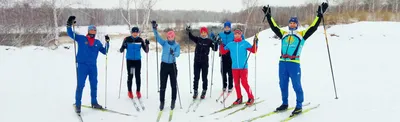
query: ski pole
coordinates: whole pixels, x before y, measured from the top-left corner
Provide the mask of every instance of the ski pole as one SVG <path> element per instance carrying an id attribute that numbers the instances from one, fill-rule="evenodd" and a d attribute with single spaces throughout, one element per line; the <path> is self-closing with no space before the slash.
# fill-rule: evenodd
<path id="1" fill-rule="evenodd" d="M 107 71 L 108 67 L 107 69 L 108 59 L 108 52 L 109 46 L 108 48 L 107 44 L 106 45 L 106 56 L 105 71 L 105 108 L 107 108 L 107 83 L 108 85 L 107 80 L 107 76 L 108 72 L 107 74 L 108 69 Z M 107 41 L 106 39 L 106 44 L 107 42 L 108 43 Z"/>
<path id="2" fill-rule="evenodd" d="M 146 83 L 147 87 L 146 85 L 147 89 L 146 87 L 147 100 L 148 98 L 148 53 L 146 53 Z"/>
<path id="3" fill-rule="evenodd" d="M 123 68 L 124 62 L 124 58 L 125 52 L 124 50 L 122 57 L 121 70 L 120 80 L 119 91 L 118 99 L 120 99 L 121 90 L 122 80 Z"/>
<path id="4" fill-rule="evenodd" d="M 180 108 L 180 109 L 184 109 L 182 107 L 180 93 L 179 92 L 179 88 L 177 78 L 177 72 L 176 68 L 177 70 L 176 64 L 176 60 L 174 56 L 174 54 L 172 54 L 172 55 L 174 59 L 173 66 L 174 70 L 173 68 L 174 71 L 176 84 L 178 97 L 179 98 Z M 172 50 L 171 47 L 170 50 Z"/>
<path id="5" fill-rule="evenodd" d="M 263 21 L 261 22 L 264 22 L 266 17 L 265 15 L 263 18 Z M 269 5 L 267 5 L 268 7 L 269 9 Z"/>
<path id="6" fill-rule="evenodd" d="M 249 53 L 246 60 L 244 65 L 242 69 L 244 69 L 247 64 L 249 58 L 251 54 L 251 52 L 249 52 Z M 257 33 L 256 33 L 253 40 L 259 37 L 258 36 L 258 35 L 261 30 L 261 29 L 260 27 Z M 257 45 L 256 48 L 257 50 Z M 254 45 L 254 44 L 253 43 L 253 45 Z"/>
<path id="7" fill-rule="evenodd" d="M 258 44 L 255 48 L 254 59 L 255 57 L 254 61 L 255 59 L 254 63 L 255 61 L 255 68 L 254 69 L 255 73 L 255 77 L 254 75 L 255 79 L 255 86 L 254 84 L 255 88 L 255 93 L 254 98 L 257 98 L 257 84 L 256 86 L 257 82 L 257 57 L 256 59 L 258 50 Z M 257 106 L 255 103 L 255 107 L 254 111 L 257 111 Z M 256 36 L 257 40 L 258 41 L 258 37 L 257 37 Z M 253 43 L 257 43 L 257 42 L 253 42 Z M 261 29 L 260 27 L 259 32 Z M 257 35 L 258 36 L 258 33 Z"/>
<path id="8" fill-rule="evenodd" d="M 75 28 L 75 24 L 73 24 L 72 28 L 73 28 L 74 42 L 73 40 L 74 44 L 74 54 L 75 58 L 74 56 L 75 62 L 75 72 L 76 70 L 75 74 L 77 82 L 78 82 L 78 67 L 77 60 L 76 45 L 76 35 Z M 76 23 L 76 21 L 73 22 Z"/>
<path id="9" fill-rule="evenodd" d="M 225 68 L 222 56 L 221 57 L 222 70 L 220 70 L 224 73 L 222 73 L 225 77 L 226 75 L 227 74 L 223 71 L 226 70 L 223 68 Z M 224 94 L 226 92 L 226 88 L 223 92 L 223 103 L 224 108 L 226 108 L 226 104 L 225 104 L 224 100 L 227 99 L 228 95 L 226 97 Z M 228 93 L 229 95 L 229 87 L 228 82 L 229 84 L 229 79 L 227 76 L 227 81 Z"/>
<path id="10" fill-rule="evenodd" d="M 215 55 L 215 53 L 213 50 L 212 55 L 212 63 L 211 76 L 211 83 L 210 87 L 211 85 L 210 90 L 210 99 L 212 96 L 212 91 L 213 81 L 213 77 L 214 65 L 214 61 L 215 57 L 214 59 Z"/>
<path id="11" fill-rule="evenodd" d="M 177 86 L 177 92 L 179 100 L 180 105 L 180 109 L 184 109 L 182 107 L 180 94 L 179 90 L 179 86 L 177 80 L 176 81 L 176 86 L 177 84 L 176 88 Z M 174 62 L 174 70 L 176 78 L 175 76 L 176 79 L 177 79 L 176 66 Z"/>
<path id="12" fill-rule="evenodd" d="M 157 86 L 158 90 L 157 88 L 158 92 L 160 92 L 160 90 L 159 83 L 160 85 L 159 79 L 160 81 L 159 76 L 159 70 L 158 57 L 158 52 L 159 54 L 158 49 L 158 44 L 156 44 L 156 58 L 157 72 Z M 157 36 L 155 36 L 156 41 L 157 43 Z"/>
<path id="13" fill-rule="evenodd" d="M 75 55 L 77 55 L 76 50 L 76 37 L 75 26 L 73 23 L 73 28 L 74 42 L 73 40 L 74 44 L 74 54 L 75 58 L 74 56 L 75 62 L 75 70 L 76 68 L 75 72 L 76 70 L 75 76 L 76 74 L 76 80 L 78 81 L 77 73 L 78 73 L 77 56 Z M 76 22 L 77 21 L 73 22 L 76 23 Z"/>
<path id="14" fill-rule="evenodd" d="M 188 65 L 189 70 L 188 74 L 189 72 L 189 85 L 190 87 L 189 86 L 190 90 L 190 94 L 192 94 L 192 90 L 191 85 L 192 87 L 191 82 L 191 69 L 190 58 L 191 60 L 190 55 L 190 46 L 188 42 L 189 41 L 185 41 L 187 42 L 188 52 L 187 51 L 188 55 L 188 59 L 189 67 Z"/>
<path id="15" fill-rule="evenodd" d="M 335 99 L 338 99 L 336 85 L 335 83 L 334 72 L 333 70 L 331 58 L 329 45 L 327 36 L 325 23 L 324 21 L 324 17 L 322 17 L 322 21 L 323 25 L 325 38 L 326 42 L 326 46 L 327 48 L 328 54 L 330 65 L 331 73 L 333 82 L 335 95 Z M 322 10 L 322 7 L 321 8 Z"/>

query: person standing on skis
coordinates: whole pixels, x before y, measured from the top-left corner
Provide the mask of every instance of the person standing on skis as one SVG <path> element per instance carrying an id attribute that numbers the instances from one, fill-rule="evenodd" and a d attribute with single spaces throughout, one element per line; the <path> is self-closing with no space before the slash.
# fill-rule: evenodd
<path id="1" fill-rule="evenodd" d="M 77 34 L 73 32 L 72 27 L 75 23 L 75 16 L 69 16 L 67 23 L 67 32 L 68 36 L 78 43 L 78 52 L 76 56 L 77 70 L 77 84 L 75 96 L 75 112 L 80 114 L 81 110 L 81 102 L 83 89 L 85 85 L 86 79 L 89 76 L 90 87 L 91 91 L 91 107 L 97 109 L 103 109 L 103 107 L 98 104 L 97 97 L 97 86 L 98 82 L 97 77 L 98 73 L 97 68 L 97 63 L 98 51 L 105 55 L 107 54 L 109 46 L 109 42 L 110 38 L 105 35 L 106 43 L 104 48 L 103 45 L 99 40 L 95 39 L 97 28 L 93 25 L 88 26 L 88 33 L 86 36 Z"/>
<path id="2" fill-rule="evenodd" d="M 289 21 L 289 32 L 279 28 L 277 24 L 271 16 L 271 8 L 264 6 L 263 11 L 273 32 L 282 40 L 280 63 L 279 64 L 279 73 L 280 83 L 279 81 L 281 91 L 282 99 L 282 105 L 277 108 L 276 107 L 276 111 L 284 111 L 288 109 L 288 88 L 289 78 L 291 78 L 292 83 L 294 90 L 296 94 L 296 108 L 292 113 L 293 115 L 298 114 L 302 112 L 302 104 L 304 100 L 303 89 L 302 91 L 301 80 L 300 55 L 304 44 L 307 39 L 317 30 L 322 18 L 324 13 L 328 7 L 328 3 L 322 3 L 318 8 L 317 15 L 313 22 L 308 29 L 301 31 L 297 30 L 299 23 L 297 17 L 291 17 Z"/>
<path id="3" fill-rule="evenodd" d="M 133 99 L 132 87 L 132 83 L 133 75 L 135 75 L 136 81 L 136 95 L 139 100 L 141 97 L 140 89 L 141 85 L 141 76 L 140 78 L 141 70 L 141 54 L 140 50 L 141 48 L 146 52 L 144 53 L 148 53 L 149 49 L 149 44 L 151 43 L 146 38 L 145 42 L 140 36 L 139 38 L 139 28 L 134 26 L 131 30 L 131 36 L 126 37 L 123 42 L 121 47 L 120 50 L 121 54 L 125 49 L 127 50 L 126 55 L 127 68 L 128 78 L 127 82 L 128 92 L 128 98 Z"/>
<path id="4" fill-rule="evenodd" d="M 232 91 L 233 86 L 232 67 L 232 62 L 230 52 L 229 52 L 226 54 L 221 56 L 221 71 L 223 82 L 223 92 L 226 92 L 227 89 L 230 94 Z M 222 44 L 225 46 L 229 43 L 234 41 L 234 35 L 231 31 L 231 23 L 230 21 L 226 21 L 224 24 L 224 31 L 220 32 L 218 35 L 221 40 L 222 40 Z M 227 76 L 228 74 L 228 78 Z M 228 86 L 228 90 L 227 88 Z"/>
<path id="5" fill-rule="evenodd" d="M 198 87 L 200 75 L 200 72 L 202 72 L 202 78 L 203 82 L 202 86 L 203 90 L 201 94 L 201 99 L 204 99 L 206 94 L 208 84 L 207 75 L 208 77 L 209 57 L 210 47 L 213 51 L 217 51 L 217 44 L 211 40 L 208 36 L 208 29 L 205 27 L 201 27 L 200 32 L 200 37 L 195 36 L 192 34 L 190 26 L 189 26 L 187 27 L 186 28 L 186 32 L 187 30 L 190 40 L 191 40 L 195 43 L 196 43 L 195 53 L 194 62 L 194 81 L 193 91 L 194 89 L 193 99 L 197 99 L 198 93 Z"/>
<path id="6" fill-rule="evenodd" d="M 158 32 L 157 33 L 157 28 L 158 24 L 154 20 L 150 23 L 152 23 L 153 30 L 155 37 L 157 41 L 162 47 L 162 56 L 161 60 L 162 60 L 161 64 L 160 79 L 160 107 L 159 107 L 161 112 L 164 109 L 165 93 L 168 77 L 169 75 L 170 79 L 170 83 L 172 90 L 172 96 L 171 105 L 170 107 L 172 111 L 175 107 L 175 103 L 177 95 L 177 75 L 176 58 L 179 57 L 180 53 L 180 46 L 175 40 L 175 32 L 170 30 L 167 34 L 167 40 L 162 39 Z"/>
<path id="7" fill-rule="evenodd" d="M 237 93 L 237 99 L 233 104 L 233 105 L 237 105 L 242 103 L 242 99 L 240 83 L 242 85 L 246 91 L 249 99 L 248 100 L 246 104 L 247 105 L 253 105 L 254 103 L 254 97 L 250 88 L 247 77 L 248 75 L 247 55 L 247 51 L 254 53 L 256 52 L 258 39 L 256 39 L 252 46 L 250 43 L 243 39 L 243 37 L 241 29 L 237 28 L 238 29 L 234 29 L 234 42 L 230 42 L 225 47 L 224 44 L 220 44 L 220 51 L 222 55 L 226 55 L 229 52 L 231 52 L 232 66 L 231 64 L 232 69 L 233 77 L 235 85 L 236 95 Z"/>

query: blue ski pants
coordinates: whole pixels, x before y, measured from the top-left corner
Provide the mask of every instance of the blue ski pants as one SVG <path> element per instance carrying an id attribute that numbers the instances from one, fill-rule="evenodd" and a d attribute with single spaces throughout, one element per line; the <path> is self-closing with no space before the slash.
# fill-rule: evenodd
<path id="1" fill-rule="evenodd" d="M 301 84 L 301 72 L 300 63 L 288 62 L 281 61 L 279 64 L 279 73 L 280 83 L 279 81 L 281 92 L 283 105 L 288 105 L 288 94 L 289 78 L 291 79 L 293 88 L 296 94 L 296 108 L 302 108 L 302 104 L 304 100 L 304 96 Z"/>
<path id="2" fill-rule="evenodd" d="M 75 102 L 77 106 L 80 106 L 81 104 L 82 95 L 83 89 L 84 88 L 87 77 L 88 75 L 90 84 L 91 104 L 98 104 L 97 97 L 97 86 L 98 82 L 97 77 L 98 73 L 97 72 L 97 68 L 96 64 L 90 64 L 78 63 L 77 72 L 77 85 L 75 97 Z"/>

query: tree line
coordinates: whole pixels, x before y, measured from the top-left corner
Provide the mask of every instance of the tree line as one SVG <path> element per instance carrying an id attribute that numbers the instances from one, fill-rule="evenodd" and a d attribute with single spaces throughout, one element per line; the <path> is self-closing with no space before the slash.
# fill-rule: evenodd
<path id="1" fill-rule="evenodd" d="M 56 6 L 57 0 L 46 1 L 34 0 L 19 1 L 7 0 L 0 0 L 0 37 L 0 45 L 18 46 L 31 45 L 46 46 L 54 44 L 60 35 L 56 27 L 64 26 L 67 19 L 71 14 L 77 16 L 78 25 L 87 25 L 91 24 L 100 25 L 114 25 L 141 26 L 149 30 L 149 23 L 146 21 L 156 20 L 160 23 L 175 23 L 180 26 L 178 28 L 183 29 L 186 23 L 203 22 L 218 22 L 222 23 L 227 20 L 237 23 L 242 23 L 241 27 L 245 28 L 245 36 L 249 37 L 255 34 L 259 28 L 265 29 L 269 27 L 263 20 L 264 14 L 260 9 L 265 5 L 260 5 L 257 0 L 242 0 L 244 10 L 237 12 L 231 12 L 227 11 L 219 12 L 196 10 L 153 10 L 152 7 L 156 2 L 151 0 L 143 0 L 139 7 L 132 8 L 128 7 L 123 7 L 112 9 L 84 8 L 72 8 L 68 6 Z M 355 22 L 360 21 L 396 21 L 400 20 L 398 5 L 400 0 L 331 0 L 330 6 L 325 18 L 327 24 L 338 24 Z M 298 16 L 301 25 L 305 25 L 310 24 L 316 15 L 317 8 L 320 3 L 316 0 L 310 0 L 306 3 L 299 6 L 289 6 L 285 7 L 279 6 L 272 6 L 272 15 L 278 24 L 282 26 L 287 26 L 288 20 L 291 16 Z"/>

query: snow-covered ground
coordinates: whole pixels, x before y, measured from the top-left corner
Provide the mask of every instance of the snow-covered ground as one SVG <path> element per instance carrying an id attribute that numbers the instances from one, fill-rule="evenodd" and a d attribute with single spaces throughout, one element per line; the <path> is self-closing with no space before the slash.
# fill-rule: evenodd
<path id="1" fill-rule="evenodd" d="M 388 121 L 392 122 L 399 121 L 395 118 L 399 113 L 400 105 L 399 90 L 400 83 L 396 76 L 400 67 L 397 54 L 399 42 L 396 28 L 400 23 L 392 22 L 361 22 L 352 24 L 333 26 L 327 30 L 328 34 L 335 34 L 339 36 L 328 36 L 339 99 L 334 99 L 334 93 L 326 47 L 325 39 L 322 26 L 308 39 L 303 49 L 301 61 L 302 73 L 302 83 L 305 95 L 305 102 L 311 102 L 311 106 L 321 103 L 320 107 L 292 120 L 296 122 L 331 122 L 364 121 L 375 122 Z M 56 122 L 78 122 L 73 110 L 74 96 L 76 85 L 73 48 L 68 50 L 63 48 L 52 50 L 40 47 L 31 47 L 17 48 L 0 46 L 0 92 L 2 108 L 0 122 L 21 122 L 25 121 Z M 217 121 L 213 118 L 224 116 L 235 109 L 202 118 L 198 117 L 223 108 L 222 104 L 214 102 L 221 92 L 220 59 L 216 52 L 215 59 L 213 85 L 209 87 L 207 98 L 200 105 L 196 112 L 185 113 L 192 99 L 189 86 L 192 81 L 189 74 L 193 77 L 192 71 L 188 71 L 188 60 L 193 64 L 193 52 L 188 59 L 188 54 L 181 54 L 177 61 L 179 88 L 183 110 L 177 102 L 173 120 L 177 122 L 209 122 L 214 121 L 239 122 L 271 111 L 281 104 L 278 73 L 278 63 L 280 52 L 280 41 L 272 38 L 273 32 L 268 29 L 260 33 L 259 51 L 257 55 L 257 78 L 255 79 L 254 54 L 249 58 L 249 83 L 256 96 L 265 101 L 262 103 Z M 98 61 L 99 82 L 98 87 L 98 100 L 104 107 L 107 96 L 107 108 L 118 111 L 136 115 L 139 117 L 128 117 L 115 114 L 82 108 L 82 115 L 85 122 L 127 122 L 131 121 L 148 122 L 156 120 L 159 103 L 159 96 L 157 90 L 157 79 L 156 63 L 160 61 L 160 54 L 157 62 L 154 50 L 148 54 L 148 85 L 146 77 L 146 57 L 143 52 L 142 69 L 142 93 L 146 108 L 144 112 L 137 113 L 126 94 L 126 70 L 124 65 L 121 98 L 118 100 L 118 94 L 122 55 L 117 51 L 122 41 L 113 41 L 108 57 L 108 69 L 107 94 L 105 94 L 105 56 L 99 54 Z M 256 120 L 260 122 L 271 121 L 278 121 L 288 116 L 291 112 L 287 112 Z M 87 81 L 83 96 L 83 104 L 90 104 L 90 87 Z M 170 86 L 167 84 L 166 103 L 165 110 L 169 110 L 170 96 Z M 295 95 L 293 90 L 290 86 L 290 106 L 295 106 Z M 231 104 L 237 98 L 234 91 L 226 104 Z M 161 121 L 166 122 L 168 118 L 168 112 L 165 112 Z M 242 90 L 245 100 L 247 100 L 247 94 Z M 253 111 L 256 106 L 258 111 Z M 211 60 L 209 78 L 211 71 Z"/>

